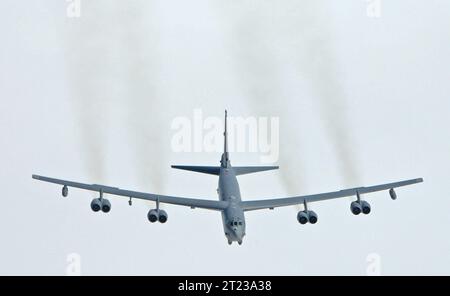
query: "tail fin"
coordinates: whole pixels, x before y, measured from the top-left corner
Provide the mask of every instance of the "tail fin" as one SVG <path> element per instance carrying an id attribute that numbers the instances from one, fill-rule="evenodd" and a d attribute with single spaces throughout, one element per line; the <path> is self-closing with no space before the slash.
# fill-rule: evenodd
<path id="1" fill-rule="evenodd" d="M 172 168 L 190 171 L 208 174 L 215 175 L 220 175 L 220 168 L 228 168 L 231 166 L 229 158 L 228 145 L 227 119 L 227 110 L 225 110 L 224 138 L 224 151 L 222 155 L 221 162 L 221 167 L 209 166 L 190 166 L 176 165 L 172 165 Z M 235 167 L 233 168 L 236 175 L 241 175 L 259 172 L 278 169 L 278 166 L 249 166 L 245 167 Z"/>
<path id="2" fill-rule="evenodd" d="M 175 165 L 170 166 L 175 169 L 179 169 L 189 171 L 208 174 L 213 175 L 219 175 L 220 173 L 220 167 L 214 166 L 195 166 Z M 276 166 L 247 166 L 245 167 L 233 167 L 233 169 L 236 175 L 242 175 L 265 171 L 278 169 L 280 167 Z"/>
<path id="3" fill-rule="evenodd" d="M 249 166 L 245 167 L 233 167 L 234 170 L 236 175 L 242 175 L 249 174 L 253 173 L 279 169 L 279 167 L 277 166 Z"/>
<path id="4" fill-rule="evenodd" d="M 225 110 L 225 117 L 224 136 L 224 150 L 221 161 L 221 166 L 224 167 L 228 167 L 229 161 L 228 142 L 227 122 L 227 110 Z"/>
<path id="5" fill-rule="evenodd" d="M 201 173 L 209 174 L 214 175 L 219 175 L 220 173 L 220 167 L 214 166 L 193 166 L 175 165 L 170 166 L 175 169 L 178 169 L 190 171 Z"/>

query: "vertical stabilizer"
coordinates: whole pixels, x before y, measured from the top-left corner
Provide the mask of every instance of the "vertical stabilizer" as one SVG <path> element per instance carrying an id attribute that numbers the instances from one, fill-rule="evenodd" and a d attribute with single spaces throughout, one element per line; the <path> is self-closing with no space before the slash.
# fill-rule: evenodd
<path id="1" fill-rule="evenodd" d="M 224 136 L 224 150 L 221 161 L 221 166 L 224 167 L 228 167 L 229 163 L 228 143 L 228 139 L 227 124 L 227 110 L 225 110 L 225 117 Z"/>

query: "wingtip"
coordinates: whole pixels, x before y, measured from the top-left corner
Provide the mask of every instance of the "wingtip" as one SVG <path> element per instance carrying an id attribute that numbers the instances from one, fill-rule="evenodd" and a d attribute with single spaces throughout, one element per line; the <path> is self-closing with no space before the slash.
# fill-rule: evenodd
<path id="1" fill-rule="evenodd" d="M 33 173 L 32 178 L 35 179 L 39 180 L 39 176 L 38 175 L 34 175 Z"/>

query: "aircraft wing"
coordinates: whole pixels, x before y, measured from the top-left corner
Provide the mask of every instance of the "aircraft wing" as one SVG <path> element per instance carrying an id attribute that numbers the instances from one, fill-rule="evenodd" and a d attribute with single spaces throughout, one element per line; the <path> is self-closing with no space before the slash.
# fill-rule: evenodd
<path id="1" fill-rule="evenodd" d="M 396 195 L 393 189 L 399 187 L 410 185 L 417 183 L 423 182 L 422 178 L 415 179 L 379 185 L 367 187 L 363 187 L 355 188 L 332 192 L 317 194 L 313 195 L 299 196 L 285 198 L 267 199 L 263 200 L 245 201 L 241 202 L 242 208 L 246 211 L 265 209 L 272 209 L 277 207 L 290 206 L 300 204 L 327 200 L 345 197 L 355 196 L 363 194 L 386 190 L 390 190 L 391 197 L 395 200 Z"/>
<path id="2" fill-rule="evenodd" d="M 158 199 L 160 203 L 164 203 L 190 207 L 193 208 L 200 208 L 220 211 L 228 207 L 228 203 L 224 201 L 189 198 L 162 195 L 152 194 L 120 189 L 118 188 L 95 184 L 86 184 L 46 177 L 37 175 L 33 175 L 32 178 L 41 181 L 57 184 L 64 186 L 76 188 L 108 194 L 152 201 L 157 201 Z"/>

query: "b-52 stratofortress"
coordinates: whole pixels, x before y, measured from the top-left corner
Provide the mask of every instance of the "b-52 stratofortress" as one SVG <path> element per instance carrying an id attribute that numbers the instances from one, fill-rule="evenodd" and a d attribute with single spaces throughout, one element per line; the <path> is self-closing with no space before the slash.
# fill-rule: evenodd
<path id="1" fill-rule="evenodd" d="M 156 208 L 149 211 L 147 215 L 148 219 L 151 223 L 159 222 L 164 224 L 169 219 L 166 211 L 160 208 L 160 203 L 172 204 L 189 207 L 193 209 L 198 208 L 221 212 L 224 232 L 229 244 L 236 241 L 240 246 L 246 233 L 245 212 L 250 211 L 297 205 L 304 204 L 304 210 L 298 212 L 297 219 L 300 224 L 315 224 L 318 220 L 318 215 L 308 208 L 309 204 L 316 202 L 339 198 L 355 196 L 356 200 L 350 203 L 350 210 L 355 215 L 371 213 L 371 205 L 363 199 L 361 195 L 374 192 L 388 190 L 391 198 L 395 200 L 397 195 L 394 189 L 400 187 L 422 182 L 422 178 L 415 179 L 367 187 L 361 187 L 319 194 L 270 199 L 252 200 L 242 200 L 237 176 L 253 173 L 277 169 L 279 166 L 243 166 L 233 167 L 230 161 L 228 149 L 227 112 L 225 111 L 224 149 L 219 166 L 194 166 L 176 165 L 172 168 L 219 176 L 217 192 L 220 200 L 178 197 L 132 191 L 96 184 L 86 184 L 34 175 L 32 177 L 37 180 L 62 185 L 62 196 L 67 197 L 69 187 L 99 192 L 99 197 L 91 201 L 91 209 L 95 212 L 101 211 L 107 214 L 111 209 L 111 203 L 103 196 L 107 194 L 128 197 L 130 206 L 133 198 L 152 201 L 156 202 Z"/>

